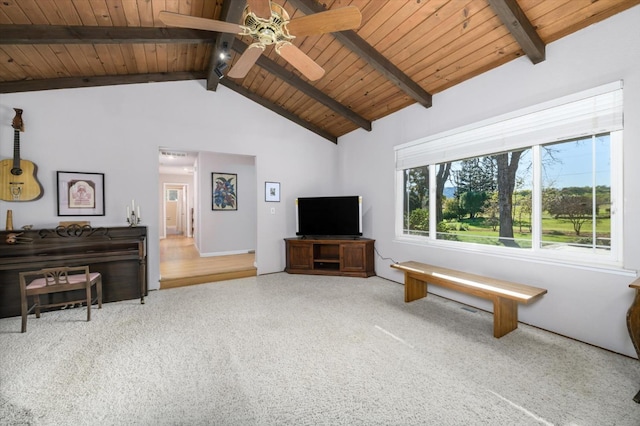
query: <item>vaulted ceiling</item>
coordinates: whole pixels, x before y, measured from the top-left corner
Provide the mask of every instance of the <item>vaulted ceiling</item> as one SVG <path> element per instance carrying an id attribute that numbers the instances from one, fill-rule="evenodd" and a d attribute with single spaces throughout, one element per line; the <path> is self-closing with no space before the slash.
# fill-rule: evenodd
<path id="1" fill-rule="evenodd" d="M 532 66 L 545 60 L 545 45 L 639 4 L 640 0 L 328 0 L 321 3 L 311 0 L 272 0 L 285 9 L 292 21 L 305 16 L 349 6 L 356 6 L 362 15 L 360 27 L 352 30 L 293 38 L 292 43 L 325 70 L 323 76 L 312 82 L 293 67 L 269 44 L 243 79 L 225 76 L 253 41 L 251 37 L 213 31 L 167 26 L 161 18 L 161 11 L 240 24 L 247 1 L 235 0 L 1 0 L 0 5 L 0 94 L 65 88 L 196 79 L 206 79 L 206 90 L 214 91 L 222 85 L 262 105 L 331 141 L 358 128 L 370 130 L 372 122 L 415 103 L 427 108 L 432 107 L 432 95 L 524 55 L 528 57 Z M 267 0 L 249 0 L 250 4 L 264 4 Z M 222 61 L 219 53 L 227 53 Z"/>

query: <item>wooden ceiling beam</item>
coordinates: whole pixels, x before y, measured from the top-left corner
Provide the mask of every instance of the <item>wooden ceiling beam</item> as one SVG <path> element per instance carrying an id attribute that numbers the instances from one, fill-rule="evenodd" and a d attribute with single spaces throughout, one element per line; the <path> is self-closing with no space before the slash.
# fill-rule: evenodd
<path id="1" fill-rule="evenodd" d="M 534 27 L 518 4 L 516 0 L 488 0 L 488 3 L 502 22 L 507 28 L 533 64 L 539 63 L 545 60 L 545 44 L 537 33 Z"/>
<path id="2" fill-rule="evenodd" d="M 0 93 L 12 93 L 36 91 L 71 88 L 86 87 L 92 87 L 129 84 L 175 81 L 201 79 L 205 78 L 205 72 L 172 72 L 170 73 L 160 73 L 117 75 L 98 76 L 88 77 L 69 77 L 35 80 L 30 80 L 10 81 L 0 82 Z"/>
<path id="3" fill-rule="evenodd" d="M 302 119 L 276 104 L 267 100 L 252 92 L 242 86 L 235 83 L 229 79 L 224 78 L 219 82 L 224 86 L 259 104 L 272 111 L 293 122 L 330 141 L 337 145 L 337 137 L 336 137 L 325 130 L 307 121 Z"/>
<path id="4" fill-rule="evenodd" d="M 222 62 L 218 56 L 221 51 L 233 49 L 242 53 L 248 46 L 232 34 L 177 28 L 56 26 L 42 25 L 1 25 L 0 30 L 0 44 L 97 44 L 142 43 L 214 43 L 215 46 L 206 72 L 188 72 L 98 76 L 94 77 L 71 77 L 37 80 L 27 80 L 11 82 L 0 82 L 0 93 L 9 93 L 81 87 L 89 87 L 162 81 L 170 81 L 206 78 L 207 89 L 215 91 L 220 80 L 215 70 Z M 353 111 L 263 55 L 258 61 L 258 65 L 307 95 L 364 129 L 370 131 L 372 127 L 371 122 Z M 290 120 L 337 144 L 336 137 L 287 111 L 281 107 L 260 97 L 235 83 L 229 82 L 225 86 Z M 247 2 L 234 0 L 225 0 L 221 19 L 230 22 L 239 22 Z"/>
<path id="5" fill-rule="evenodd" d="M 372 128 L 371 122 L 327 95 L 292 72 L 281 66 L 264 55 L 261 55 L 256 62 L 256 64 L 267 71 L 296 89 L 349 120 L 358 126 L 370 132 Z M 241 54 L 248 48 L 247 44 L 240 40 L 236 40 L 232 49 Z"/>
<path id="6" fill-rule="evenodd" d="M 0 44 L 9 45 L 32 44 L 98 44 L 139 43 L 191 43 L 196 44 L 213 42 L 217 33 L 208 31 L 179 28 L 121 27 L 57 26 L 53 25 L 0 25 Z"/>
<path id="7" fill-rule="evenodd" d="M 418 84 L 358 35 L 355 31 L 350 30 L 340 32 L 332 33 L 334 37 L 360 57 L 380 73 L 419 103 L 427 108 L 432 106 L 432 96 Z M 313 0 L 289 0 L 288 3 L 300 10 L 307 15 L 322 12 L 326 10 L 323 6 Z"/>
<path id="8" fill-rule="evenodd" d="M 230 52 L 236 38 L 235 34 L 223 33 L 215 33 L 215 39 L 214 45 L 207 70 L 207 90 L 216 91 L 220 77 L 216 74 L 216 70 L 222 64 L 227 62 L 220 59 L 219 54 Z M 236 23 L 240 23 L 246 5 L 246 1 L 238 0 L 224 0 L 219 20 Z"/>

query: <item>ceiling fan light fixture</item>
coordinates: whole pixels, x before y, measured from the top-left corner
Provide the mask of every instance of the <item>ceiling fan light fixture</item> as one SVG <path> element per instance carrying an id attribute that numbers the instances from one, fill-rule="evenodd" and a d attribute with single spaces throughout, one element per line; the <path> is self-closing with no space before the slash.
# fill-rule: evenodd
<path id="1" fill-rule="evenodd" d="M 312 82 L 324 76 L 324 69 L 303 51 L 292 43 L 296 36 L 320 35 L 328 33 L 355 29 L 361 25 L 362 16 L 358 7 L 352 5 L 295 18 L 291 21 L 289 15 L 283 7 L 269 0 L 247 0 L 242 20 L 244 25 L 164 11 L 160 11 L 160 20 L 167 25 L 187 28 L 202 29 L 251 37 L 254 41 L 237 59 L 228 73 L 229 78 L 244 78 L 268 45 L 275 45 L 275 51 L 294 68 Z M 221 68 L 217 67 L 214 70 L 219 79 L 223 77 Z M 229 59 L 221 56 L 218 61 L 226 63 Z M 217 50 L 214 57 L 221 54 Z"/>
<path id="2" fill-rule="evenodd" d="M 269 19 L 262 18 L 256 15 L 246 7 L 243 19 L 244 25 L 240 25 L 243 31 L 240 35 L 246 35 L 251 36 L 257 42 L 266 46 L 284 41 L 290 41 L 295 37 L 290 35 L 286 25 L 289 21 L 289 15 L 281 6 L 275 3 L 271 3 L 271 15 Z"/>

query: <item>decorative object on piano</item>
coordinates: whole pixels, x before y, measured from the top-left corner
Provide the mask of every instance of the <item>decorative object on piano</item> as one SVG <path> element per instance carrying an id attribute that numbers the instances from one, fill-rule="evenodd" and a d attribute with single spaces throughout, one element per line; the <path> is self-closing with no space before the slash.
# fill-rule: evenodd
<path id="1" fill-rule="evenodd" d="M 19 202 L 36 200 L 42 197 L 43 193 L 42 187 L 36 177 L 37 167 L 33 162 L 26 160 L 20 159 L 20 132 L 24 130 L 24 124 L 22 120 L 23 109 L 14 108 L 16 113 L 12 123 L 14 130 L 14 155 L 12 160 L 8 159 L 0 161 L 0 199 L 6 201 L 12 201 Z"/>
<path id="2" fill-rule="evenodd" d="M 27 225 L 23 225 L 21 228 L 26 231 L 28 231 L 32 229 L 33 227 L 32 223 Z"/>
<path id="3" fill-rule="evenodd" d="M 75 172 L 57 171 L 57 216 L 105 216 L 104 173 Z"/>
<path id="4" fill-rule="evenodd" d="M 76 226 L 80 226 L 82 227 L 91 225 L 91 221 L 80 221 L 75 220 L 71 221 L 59 221 L 58 226 L 65 227 L 72 226 L 72 225 Z"/>
<path id="5" fill-rule="evenodd" d="M 101 232 L 97 235 L 106 235 L 106 228 L 92 228 L 91 225 L 83 225 L 76 223 L 72 223 L 71 225 L 63 226 L 57 226 L 53 231 L 57 236 L 62 237 L 77 237 L 90 236 L 99 231 Z M 46 237 L 51 231 L 47 229 L 41 229 L 39 233 L 42 238 Z"/>
<path id="6" fill-rule="evenodd" d="M 21 243 L 30 243 L 34 240 L 32 238 L 24 237 L 21 236 L 25 233 L 10 233 L 6 235 L 5 242 L 10 245 Z"/>
<path id="7" fill-rule="evenodd" d="M 6 225 L 5 229 L 8 231 L 13 230 L 13 221 L 12 210 L 8 209 L 6 215 Z"/>
<path id="8" fill-rule="evenodd" d="M 212 172 L 212 210 L 216 211 L 237 210 L 237 174 L 229 173 L 224 173 Z"/>
<path id="9" fill-rule="evenodd" d="M 141 223 L 140 208 L 138 204 L 136 207 L 134 199 L 131 203 L 131 207 L 130 209 L 128 205 L 127 207 L 127 223 L 128 221 L 130 227 L 134 227 Z"/>
<path id="10" fill-rule="evenodd" d="M 107 236 L 107 228 L 100 227 L 94 228 L 89 225 L 84 225 L 80 223 L 73 223 L 65 226 L 63 225 L 58 226 L 54 229 L 42 229 L 38 231 L 38 237 L 43 238 L 54 236 L 57 237 L 85 237 L 94 235 L 101 236 Z"/>

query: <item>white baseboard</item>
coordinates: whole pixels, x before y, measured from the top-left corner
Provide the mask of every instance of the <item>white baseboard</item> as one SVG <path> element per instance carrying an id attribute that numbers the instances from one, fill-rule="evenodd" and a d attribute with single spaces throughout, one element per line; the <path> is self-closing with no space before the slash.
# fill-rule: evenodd
<path id="1" fill-rule="evenodd" d="M 201 258 L 202 257 L 212 257 L 221 256 L 234 255 L 251 253 L 255 253 L 255 250 L 251 249 L 247 249 L 245 250 L 228 251 L 222 252 L 204 253 L 200 253 Z"/>

